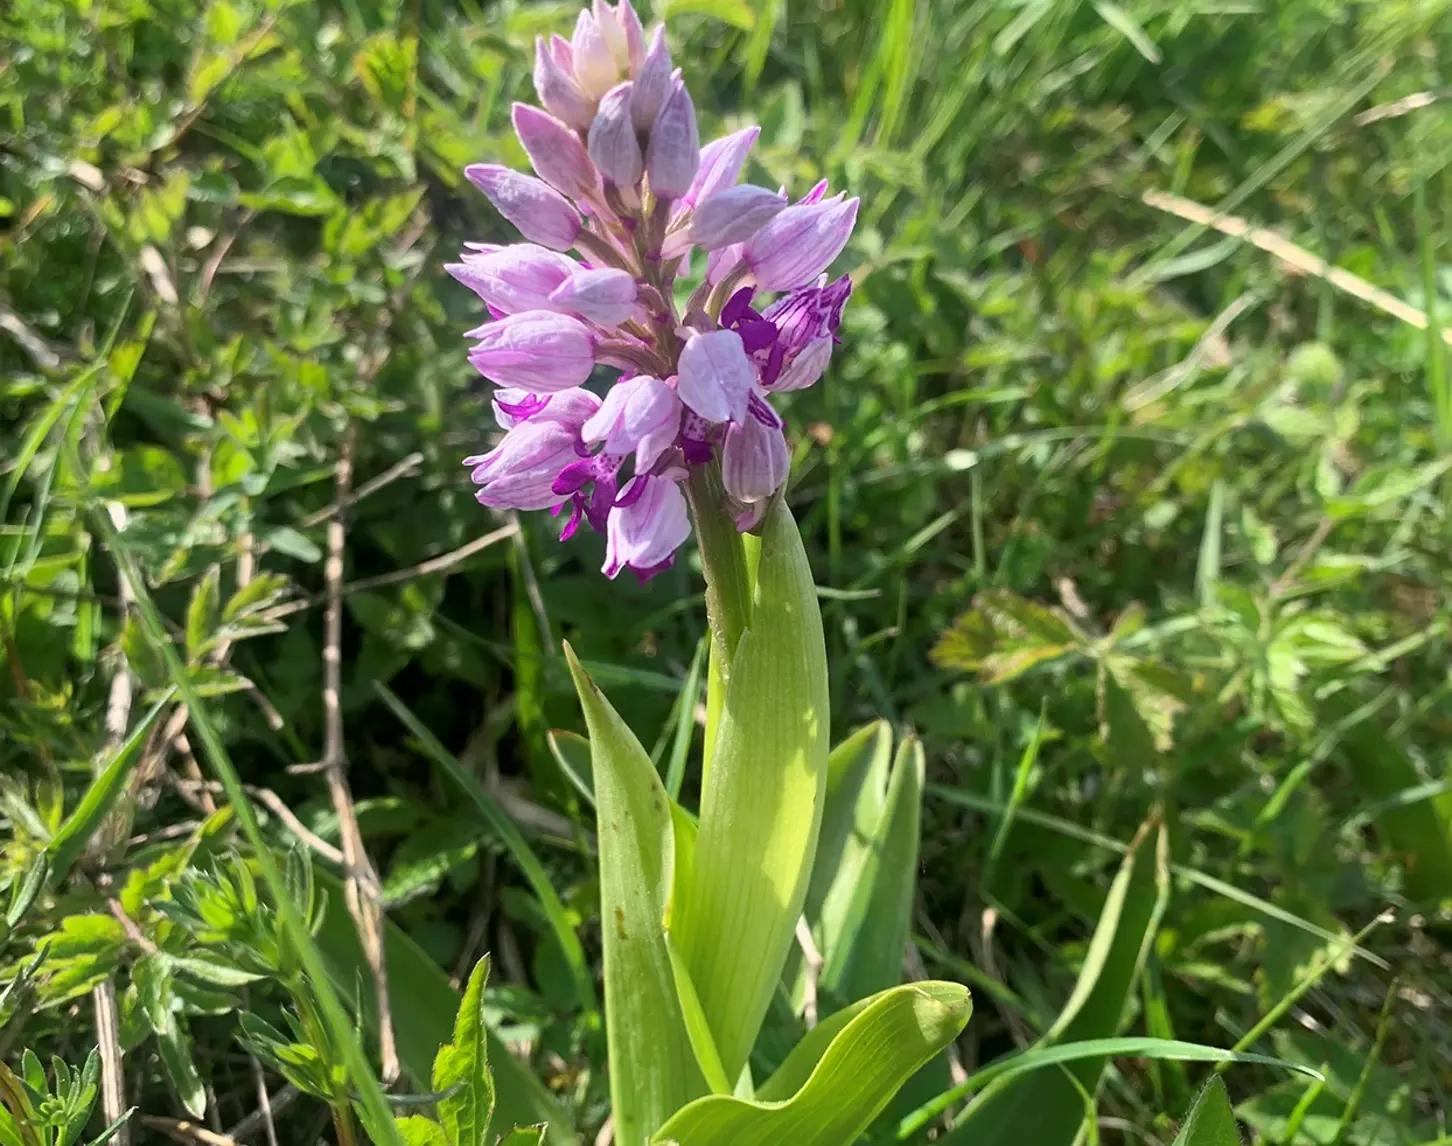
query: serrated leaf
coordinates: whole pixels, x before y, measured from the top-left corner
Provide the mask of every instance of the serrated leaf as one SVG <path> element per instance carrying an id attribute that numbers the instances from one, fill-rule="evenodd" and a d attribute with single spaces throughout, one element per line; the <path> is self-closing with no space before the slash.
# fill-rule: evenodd
<path id="1" fill-rule="evenodd" d="M 678 1108 L 708 1090 L 686 1030 L 662 925 L 673 876 L 675 840 L 668 797 L 648 755 L 566 645 L 566 656 L 586 719 L 592 755 L 599 849 L 606 1020 L 612 1104 L 618 1141 L 642 1142 Z"/>
<path id="2" fill-rule="evenodd" d="M 1219 1076 L 1214 1076 L 1196 1099 L 1174 1141 L 1173 1146 L 1240 1146 L 1240 1138 L 1225 1086 Z"/>
<path id="3" fill-rule="evenodd" d="M 487 1034 L 484 1018 L 484 990 L 489 972 L 489 960 L 486 955 L 476 963 L 464 990 L 455 1021 L 453 1041 L 439 1050 L 434 1062 L 432 1084 L 435 1092 L 448 1094 L 437 1103 L 439 1119 L 450 1142 L 457 1146 L 474 1146 L 485 1142 L 494 1102 L 494 1087 L 488 1061 Z"/>
<path id="4" fill-rule="evenodd" d="M 830 719 L 825 644 L 815 585 L 797 527 L 782 499 L 772 504 L 760 541 L 750 621 L 732 657 L 710 765 L 703 790 L 693 881 L 681 904 L 674 905 L 673 936 L 696 985 L 728 1078 L 736 1078 L 746 1063 L 791 948 L 806 892 L 820 824 L 826 778 Z"/>
<path id="5" fill-rule="evenodd" d="M 972 1012 L 968 989 L 950 983 L 925 983 L 895 989 L 873 999 L 836 1032 L 798 1090 L 784 1101 L 753 1101 L 717 1094 L 694 1101 L 672 1117 L 651 1141 L 657 1146 L 672 1143 L 682 1146 L 840 1146 L 854 1141 L 886 1106 L 900 1085 L 959 1035 Z M 801 1074 L 804 1064 L 789 1062 L 794 1074 Z"/>

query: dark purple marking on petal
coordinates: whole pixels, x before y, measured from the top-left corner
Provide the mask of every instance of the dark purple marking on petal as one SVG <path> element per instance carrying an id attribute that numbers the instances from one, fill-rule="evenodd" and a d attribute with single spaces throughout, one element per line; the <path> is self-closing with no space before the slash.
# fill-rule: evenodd
<path id="1" fill-rule="evenodd" d="M 782 426 L 782 421 L 772 408 L 761 398 L 757 394 L 753 393 L 748 396 L 748 411 L 757 421 L 766 426 L 774 429 Z"/>
<path id="2" fill-rule="evenodd" d="M 745 286 L 736 291 L 727 302 L 720 314 L 720 323 L 723 328 L 732 328 L 744 320 L 761 317 L 750 305 L 755 289 L 751 286 Z"/>

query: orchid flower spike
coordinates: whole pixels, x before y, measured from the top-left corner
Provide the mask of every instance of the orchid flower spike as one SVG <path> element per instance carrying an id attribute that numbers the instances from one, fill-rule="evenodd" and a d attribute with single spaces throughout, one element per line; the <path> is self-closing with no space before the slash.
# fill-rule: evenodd
<path id="1" fill-rule="evenodd" d="M 792 452 L 772 395 L 810 387 L 828 368 L 852 282 L 825 273 L 851 240 L 859 203 L 819 184 L 792 204 L 784 192 L 739 182 L 760 129 L 750 126 L 701 145 L 695 104 L 672 58 L 661 26 L 646 33 L 630 0 L 594 0 L 579 13 L 572 34 L 536 40 L 533 76 L 541 107 L 515 104 L 512 120 L 533 172 L 480 163 L 464 172 L 525 241 L 508 245 L 473 244 L 446 270 L 480 297 L 489 319 L 471 332 L 470 363 L 495 386 L 492 405 L 502 438 L 466 461 L 480 502 L 496 509 L 549 510 L 565 517 L 562 538 L 587 523 L 606 537 L 605 574 L 629 569 L 643 580 L 668 567 L 691 532 L 691 513 L 725 512 L 741 530 L 755 529 L 788 476 Z M 702 466 L 718 469 L 721 506 L 689 504 L 683 487 Z M 693 264 L 706 275 L 680 310 L 676 282 Z"/>

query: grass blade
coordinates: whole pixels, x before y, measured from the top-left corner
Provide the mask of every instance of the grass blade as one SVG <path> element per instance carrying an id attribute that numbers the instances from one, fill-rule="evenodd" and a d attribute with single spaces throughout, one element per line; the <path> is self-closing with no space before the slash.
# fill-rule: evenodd
<path id="1" fill-rule="evenodd" d="M 439 766 L 471 801 L 484 820 L 503 842 L 535 893 L 570 969 L 580 1003 L 588 1012 L 598 1011 L 593 978 L 577 935 L 569 922 L 562 902 L 543 865 L 513 821 L 483 787 L 417 718 L 399 698 L 380 682 L 375 682 L 375 689 L 393 713 L 417 740 L 424 754 Z"/>

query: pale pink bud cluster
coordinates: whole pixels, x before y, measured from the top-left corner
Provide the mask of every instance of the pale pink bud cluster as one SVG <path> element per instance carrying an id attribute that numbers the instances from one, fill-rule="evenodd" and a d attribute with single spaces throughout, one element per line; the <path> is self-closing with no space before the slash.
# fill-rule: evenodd
<path id="1" fill-rule="evenodd" d="M 851 285 L 846 276 L 829 283 L 825 271 L 848 244 L 859 201 L 827 194 L 825 181 L 793 204 L 784 192 L 737 183 L 759 130 L 754 126 L 701 146 L 694 106 L 658 27 L 647 36 L 629 0 L 595 2 L 580 13 L 572 36 L 537 41 L 533 81 L 544 109 L 517 103 L 512 120 L 534 175 L 491 164 L 472 164 L 465 173 L 527 242 L 501 247 L 473 244 L 448 270 L 485 302 L 491 320 L 471 332 L 470 363 L 496 386 L 493 411 L 504 436 L 491 451 L 466 459 L 481 502 L 500 509 L 569 509 L 566 538 L 584 521 L 606 534 L 606 574 L 629 568 L 644 579 L 668 565 L 691 531 L 684 485 L 694 466 L 717 466 L 739 528 L 752 529 L 789 474 L 790 451 L 769 395 L 812 385 L 826 370 Z M 675 290 L 698 250 L 705 275 L 682 307 Z M 599 398 L 586 387 L 600 366 L 621 372 Z"/>

